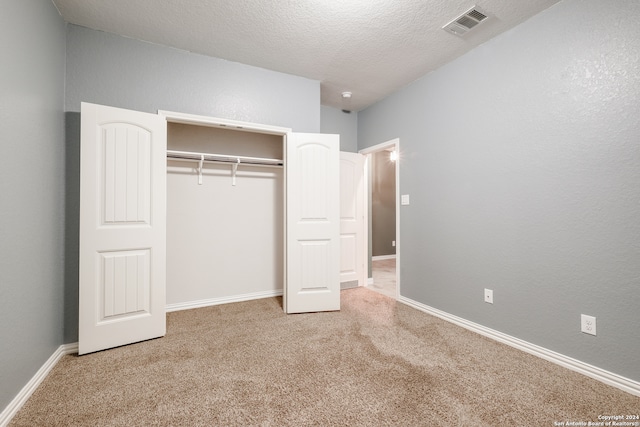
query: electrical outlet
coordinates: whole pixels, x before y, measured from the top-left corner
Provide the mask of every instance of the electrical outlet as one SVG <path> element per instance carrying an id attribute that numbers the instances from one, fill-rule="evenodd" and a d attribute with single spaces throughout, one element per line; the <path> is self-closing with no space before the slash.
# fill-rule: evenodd
<path id="1" fill-rule="evenodd" d="M 493 304 L 493 290 L 488 289 L 484 289 L 484 301 L 487 303 Z"/>
<path id="2" fill-rule="evenodd" d="M 581 332 L 588 334 L 594 335 L 595 337 L 596 333 L 596 319 L 594 316 L 584 315 L 586 314 L 581 314 Z"/>
<path id="3" fill-rule="evenodd" d="M 394 239 L 392 242 L 392 247 L 395 247 L 396 246 L 396 242 Z"/>

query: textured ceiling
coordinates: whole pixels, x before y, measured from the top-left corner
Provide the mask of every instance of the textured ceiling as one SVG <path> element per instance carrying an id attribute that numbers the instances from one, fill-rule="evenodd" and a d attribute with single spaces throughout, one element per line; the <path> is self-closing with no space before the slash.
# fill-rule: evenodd
<path id="1" fill-rule="evenodd" d="M 554 4 L 560 0 L 479 0 L 475 2 L 451 0 L 53 0 L 64 19 L 70 23 L 202 54 L 321 81 L 321 104 L 356 111 L 364 108 L 431 71 Z M 461 38 L 444 31 L 441 27 L 475 5 L 480 7 L 492 17 Z M 346 101 L 340 96 L 343 91 L 353 92 L 351 100 Z"/>

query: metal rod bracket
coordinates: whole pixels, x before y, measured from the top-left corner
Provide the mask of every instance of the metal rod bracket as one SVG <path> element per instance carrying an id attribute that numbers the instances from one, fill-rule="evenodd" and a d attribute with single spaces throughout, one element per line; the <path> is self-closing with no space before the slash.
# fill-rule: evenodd
<path id="1" fill-rule="evenodd" d="M 235 186 L 236 184 L 236 177 L 237 169 L 239 165 L 241 162 L 240 158 L 237 158 L 237 162 L 233 164 L 232 165 L 232 185 Z"/>
<path id="2" fill-rule="evenodd" d="M 201 155 L 198 168 L 198 184 L 201 185 L 202 185 L 203 181 L 202 176 L 204 159 L 204 155 Z"/>

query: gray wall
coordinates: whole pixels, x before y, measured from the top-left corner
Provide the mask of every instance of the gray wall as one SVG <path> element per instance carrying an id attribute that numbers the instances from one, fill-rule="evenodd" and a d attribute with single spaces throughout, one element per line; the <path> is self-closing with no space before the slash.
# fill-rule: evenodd
<path id="1" fill-rule="evenodd" d="M 3 151 L 0 161 L 0 411 L 4 409 L 62 343 L 63 339 L 64 213 L 65 146 L 64 141 L 64 92 L 65 25 L 51 1 L 4 0 L 0 17 L 0 55 L 3 64 L 0 68 L 0 139 Z"/>
<path id="2" fill-rule="evenodd" d="M 385 150 L 371 154 L 371 193 L 370 197 L 371 203 L 371 236 L 372 256 L 394 255 L 397 248 L 392 245 L 392 241 L 396 241 L 396 194 L 395 163 L 389 160 L 390 152 Z"/>
<path id="3" fill-rule="evenodd" d="M 358 116 L 358 112 L 352 112 L 348 114 L 339 109 L 327 106 L 321 106 L 320 112 L 321 112 L 320 132 L 327 134 L 340 134 L 340 151 L 353 152 L 358 152 L 357 143 L 358 143 L 357 136 Z"/>
<path id="4" fill-rule="evenodd" d="M 640 25 L 640 3 L 635 0 L 565 0 L 515 28 L 428 75 L 359 114 L 359 149 L 399 137 L 403 153 L 400 169 L 401 193 L 411 195 L 411 205 L 401 207 L 401 294 L 406 297 L 635 380 L 640 381 L 640 308 Z M 597 316 L 597 337 L 580 333 L 580 313 Z M 494 289 L 494 305 L 483 303 L 483 288 Z"/>
<path id="5" fill-rule="evenodd" d="M 69 25 L 67 43 L 67 66 L 66 111 L 78 112 L 82 101 L 155 113 L 158 109 L 212 116 L 291 128 L 298 132 L 318 132 L 320 128 L 320 85 L 317 81 L 187 52 L 73 25 Z"/>

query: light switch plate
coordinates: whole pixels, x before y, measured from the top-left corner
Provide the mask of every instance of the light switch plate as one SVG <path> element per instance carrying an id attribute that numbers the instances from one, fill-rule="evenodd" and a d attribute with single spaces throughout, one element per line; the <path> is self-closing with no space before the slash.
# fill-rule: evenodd
<path id="1" fill-rule="evenodd" d="M 409 205 L 410 203 L 410 198 L 408 194 L 403 194 L 405 195 L 401 195 L 401 205 Z"/>
<path id="2" fill-rule="evenodd" d="M 486 303 L 493 304 L 493 290 L 487 289 L 485 287 L 484 292 L 484 300 Z"/>

